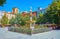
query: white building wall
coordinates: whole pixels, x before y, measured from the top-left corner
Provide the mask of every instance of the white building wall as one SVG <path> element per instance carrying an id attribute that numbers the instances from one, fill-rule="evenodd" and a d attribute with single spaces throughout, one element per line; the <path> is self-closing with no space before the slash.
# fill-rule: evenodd
<path id="1" fill-rule="evenodd" d="M 4 12 L 2 11 L 0 11 L 0 19 L 1 19 L 3 15 L 4 17 Z"/>
<path id="2" fill-rule="evenodd" d="M 12 17 L 15 17 L 15 15 L 11 13 L 6 13 L 6 16 L 8 17 L 9 21 Z M 4 16 L 5 13 L 4 13 L 4 11 L 0 11 L 0 19 L 2 19 L 3 16 Z M 1 24 L 1 22 L 0 23 Z M 0 21 L 1 21 L 1 20 Z"/>

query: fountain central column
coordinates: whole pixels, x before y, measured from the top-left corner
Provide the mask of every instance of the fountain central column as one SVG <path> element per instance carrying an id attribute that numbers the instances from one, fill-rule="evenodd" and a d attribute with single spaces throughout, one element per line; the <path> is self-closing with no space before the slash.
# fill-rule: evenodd
<path id="1" fill-rule="evenodd" d="M 30 7 L 30 29 L 33 30 L 34 30 L 33 20 L 32 15 L 32 7 Z"/>

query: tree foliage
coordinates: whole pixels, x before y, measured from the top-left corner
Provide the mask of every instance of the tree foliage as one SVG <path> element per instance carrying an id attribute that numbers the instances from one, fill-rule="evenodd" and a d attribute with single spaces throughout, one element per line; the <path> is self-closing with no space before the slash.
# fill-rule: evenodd
<path id="1" fill-rule="evenodd" d="M 46 21 L 44 19 L 44 14 L 40 13 L 39 18 L 37 18 L 36 23 L 38 24 L 42 24 Z"/>
<path id="2" fill-rule="evenodd" d="M 15 18 L 13 17 L 9 20 L 9 24 L 14 24 Z"/>
<path id="3" fill-rule="evenodd" d="M 47 23 L 47 22 L 51 23 L 60 24 L 60 0 L 53 0 L 53 1 L 46 9 L 45 13 L 42 15 L 41 13 L 38 19 L 37 17 L 37 22 L 38 24 L 43 23 Z"/>
<path id="4" fill-rule="evenodd" d="M 60 24 L 60 0 L 54 0 L 51 5 L 50 4 L 46 10 L 45 17 L 47 21 L 52 23 L 59 24 Z"/>
<path id="5" fill-rule="evenodd" d="M 12 17 L 11 21 L 10 19 L 10 24 L 18 24 L 22 25 L 22 26 L 26 24 L 26 20 L 28 20 L 19 13 L 17 14 L 15 14 L 15 18 Z"/>
<path id="6" fill-rule="evenodd" d="M 4 6 L 2 5 L 6 3 L 6 0 L 0 0 L 0 6 Z"/>
<path id="7" fill-rule="evenodd" d="M 9 22 L 7 21 L 9 21 L 7 16 L 5 15 L 4 15 L 1 20 L 1 24 L 4 25 L 9 24 Z"/>

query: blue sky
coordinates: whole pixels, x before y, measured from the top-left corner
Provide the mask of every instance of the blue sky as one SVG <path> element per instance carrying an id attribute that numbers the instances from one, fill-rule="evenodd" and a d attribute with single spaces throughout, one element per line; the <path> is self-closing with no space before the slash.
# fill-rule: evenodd
<path id="1" fill-rule="evenodd" d="M 3 7 L 0 6 L 0 10 L 4 10 L 8 12 L 9 10 L 11 12 L 13 7 L 15 7 L 19 8 L 19 11 L 29 11 L 31 6 L 32 6 L 32 10 L 35 11 L 39 8 L 38 7 L 44 8 L 48 7 L 49 4 L 51 4 L 52 0 L 7 0 L 6 5 L 5 3 Z"/>

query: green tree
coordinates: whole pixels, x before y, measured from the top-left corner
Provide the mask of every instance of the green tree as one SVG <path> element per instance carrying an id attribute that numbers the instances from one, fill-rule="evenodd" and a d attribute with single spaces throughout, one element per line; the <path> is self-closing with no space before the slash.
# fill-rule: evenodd
<path id="1" fill-rule="evenodd" d="M 15 18 L 13 17 L 9 20 L 9 24 L 14 24 Z"/>
<path id="2" fill-rule="evenodd" d="M 47 21 L 52 23 L 59 24 L 60 24 L 60 0 L 53 0 L 52 4 L 48 6 L 48 8 L 46 10 L 45 17 Z"/>
<path id="3" fill-rule="evenodd" d="M 40 13 L 39 18 L 38 17 L 36 23 L 39 24 L 41 23 L 42 25 L 45 21 L 44 18 L 44 14 Z"/>
<path id="4" fill-rule="evenodd" d="M 1 24 L 4 25 L 9 24 L 9 21 L 7 16 L 5 15 L 4 15 L 1 20 Z"/>
<path id="5" fill-rule="evenodd" d="M 22 26 L 26 24 L 26 21 L 24 17 L 19 13 L 17 14 L 15 14 L 15 18 L 13 18 L 10 20 L 10 24 L 18 24 L 22 25 Z"/>
<path id="6" fill-rule="evenodd" d="M 20 24 L 21 19 L 21 15 L 19 13 L 15 15 L 15 19 L 14 23 L 16 24 Z"/>
<path id="7" fill-rule="evenodd" d="M 30 17 L 27 15 L 23 16 L 21 16 L 21 19 L 26 21 L 30 20 Z"/>
<path id="8" fill-rule="evenodd" d="M 4 6 L 2 5 L 6 3 L 6 0 L 0 0 L 0 6 Z"/>

